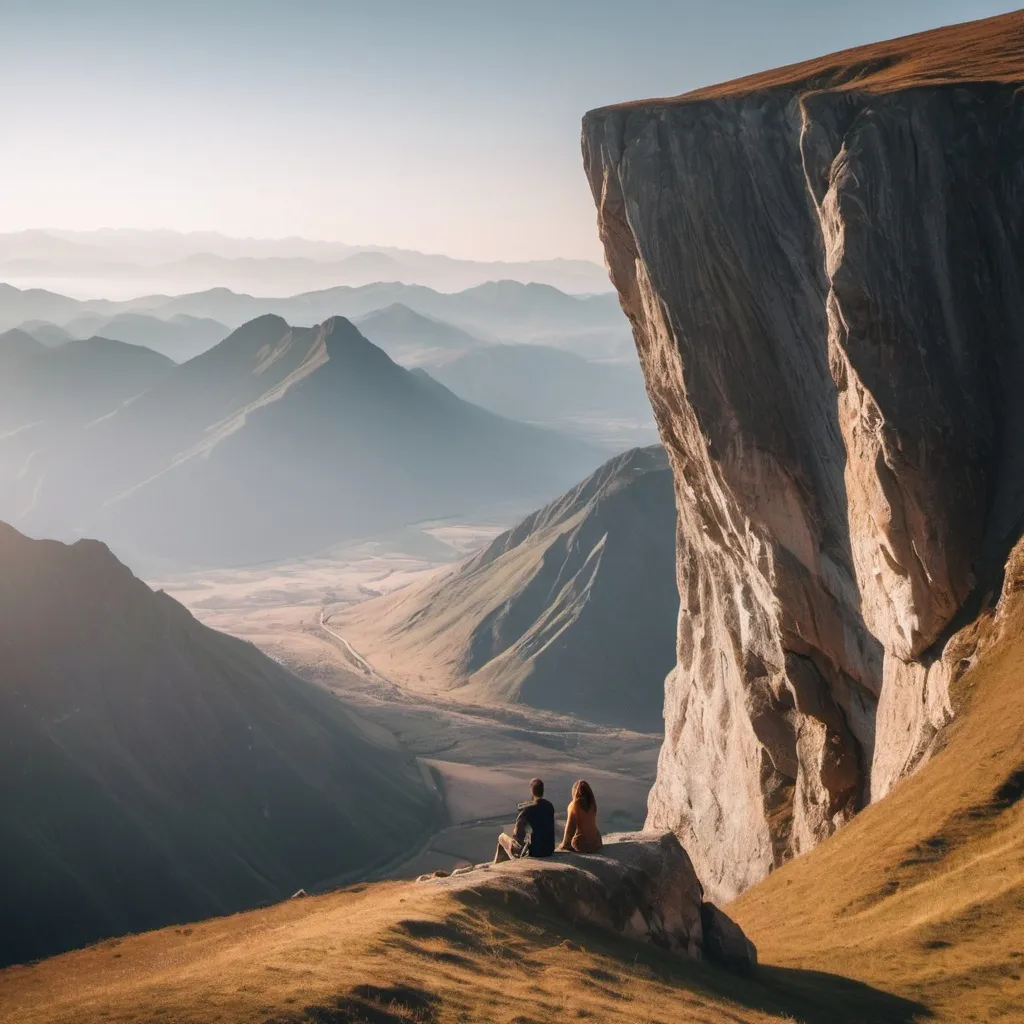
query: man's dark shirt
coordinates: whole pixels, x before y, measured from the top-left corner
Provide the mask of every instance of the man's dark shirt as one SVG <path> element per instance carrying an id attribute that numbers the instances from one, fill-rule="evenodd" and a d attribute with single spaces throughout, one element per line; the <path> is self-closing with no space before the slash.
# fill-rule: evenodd
<path id="1" fill-rule="evenodd" d="M 528 855 L 532 857 L 545 857 L 553 854 L 555 846 L 555 816 L 553 804 L 543 798 L 539 798 L 529 803 L 522 805 L 514 827 L 513 838 L 522 846 L 526 839 L 527 829 L 531 833 L 529 844 Z"/>

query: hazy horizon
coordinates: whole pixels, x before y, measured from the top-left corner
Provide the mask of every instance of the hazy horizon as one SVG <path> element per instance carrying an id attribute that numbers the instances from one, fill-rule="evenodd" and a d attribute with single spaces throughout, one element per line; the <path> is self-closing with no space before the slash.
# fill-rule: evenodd
<path id="1" fill-rule="evenodd" d="M 750 0 L 716 4 L 651 0 L 631 6 L 629 35 L 622 35 L 620 9 L 604 1 L 488 8 L 452 0 L 427 7 L 397 0 L 369 5 L 312 1 L 285 6 L 267 2 L 163 5 L 103 0 L 84 9 L 66 0 L 0 3 L 0 81 L 10 97 L 1 152 L 8 184 L 0 198 L 0 231 L 127 229 L 216 232 L 241 238 L 307 238 L 367 246 L 391 246 L 473 260 L 600 259 L 593 206 L 579 165 L 579 118 L 590 107 L 655 95 L 665 95 L 862 43 L 1011 10 L 1014 5 L 983 0 L 910 0 L 898 6 L 875 0 L 856 5 L 798 0 L 770 11 Z"/>

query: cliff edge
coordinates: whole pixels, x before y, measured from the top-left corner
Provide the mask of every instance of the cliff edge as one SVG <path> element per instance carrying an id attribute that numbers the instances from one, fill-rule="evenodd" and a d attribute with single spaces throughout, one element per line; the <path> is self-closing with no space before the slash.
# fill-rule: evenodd
<path id="1" fill-rule="evenodd" d="M 950 716 L 949 681 L 971 663 L 971 644 L 957 633 L 999 589 L 1003 564 L 1024 523 L 1024 92 L 1024 14 L 1019 13 L 858 49 L 684 96 L 598 109 L 583 119 L 583 151 L 611 276 L 629 318 L 675 482 L 678 509 L 677 574 L 682 601 L 676 666 L 666 685 L 666 738 L 646 825 L 676 831 L 712 896 L 729 899 L 795 854 L 808 850 L 927 759 Z"/>

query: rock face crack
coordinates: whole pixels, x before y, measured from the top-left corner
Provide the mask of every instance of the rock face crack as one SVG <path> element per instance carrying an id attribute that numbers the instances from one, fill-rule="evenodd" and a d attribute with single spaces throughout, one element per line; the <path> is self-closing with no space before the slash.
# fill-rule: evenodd
<path id="1" fill-rule="evenodd" d="M 633 328 L 649 394 L 675 477 L 678 514 L 677 575 L 681 598 L 677 665 L 666 683 L 666 738 L 649 804 L 648 828 L 670 828 L 681 838 L 712 898 L 729 899 L 789 857 L 810 848 L 925 760 L 950 713 L 947 662 L 933 649 L 968 602 L 995 583 L 1024 516 L 1024 246 L 1024 57 L 998 80 L 947 82 L 896 75 L 902 57 L 882 54 L 791 83 L 602 109 L 584 118 L 583 151 L 611 276 Z"/>

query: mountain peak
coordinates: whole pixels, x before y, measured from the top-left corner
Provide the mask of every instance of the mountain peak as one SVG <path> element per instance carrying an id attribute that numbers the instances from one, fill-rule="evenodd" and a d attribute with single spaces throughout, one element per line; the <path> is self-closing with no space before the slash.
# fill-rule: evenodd
<path id="1" fill-rule="evenodd" d="M 30 356 L 46 351 L 46 347 L 25 331 L 15 328 L 0 335 L 0 355 L 11 356 Z"/>

